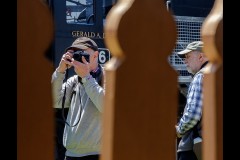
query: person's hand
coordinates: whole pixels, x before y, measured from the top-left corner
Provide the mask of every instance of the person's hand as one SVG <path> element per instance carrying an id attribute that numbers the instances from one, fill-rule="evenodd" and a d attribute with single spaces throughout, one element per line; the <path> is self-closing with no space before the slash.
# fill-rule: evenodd
<path id="1" fill-rule="evenodd" d="M 76 74 L 82 78 L 90 74 L 90 65 L 86 60 L 84 56 L 82 56 L 82 59 L 83 63 L 80 62 L 73 59 L 72 60 L 71 65 L 74 66 L 74 71 L 75 69 Z"/>
<path id="2" fill-rule="evenodd" d="M 179 139 L 180 138 L 182 137 L 182 135 L 180 135 L 177 131 L 178 126 L 176 125 L 175 124 L 176 131 L 176 135 Z"/>
<path id="3" fill-rule="evenodd" d="M 73 51 L 74 50 L 69 50 L 64 54 L 63 55 L 60 62 L 58 67 L 57 70 L 58 72 L 63 73 L 67 70 L 66 69 L 71 67 L 72 65 L 71 61 L 73 54 L 72 55 Z"/>

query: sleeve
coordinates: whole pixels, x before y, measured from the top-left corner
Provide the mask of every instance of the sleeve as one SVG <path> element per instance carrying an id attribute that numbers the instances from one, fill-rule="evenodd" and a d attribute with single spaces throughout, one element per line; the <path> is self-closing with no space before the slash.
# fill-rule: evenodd
<path id="1" fill-rule="evenodd" d="M 55 71 L 52 76 L 52 82 L 51 80 L 52 85 L 52 89 L 53 103 L 53 107 L 56 108 L 62 108 L 62 102 L 64 94 L 65 88 L 66 90 L 65 101 L 64 108 L 69 108 L 71 103 L 71 94 L 73 90 L 74 85 L 76 80 L 75 76 L 71 77 L 65 82 L 63 84 L 64 77 L 65 79 L 65 75 L 64 73 L 60 73 L 56 71 Z"/>
<path id="2" fill-rule="evenodd" d="M 99 111 L 102 112 L 103 108 L 103 102 L 105 94 L 105 81 L 104 77 L 106 76 L 103 76 L 103 87 L 101 87 L 93 77 L 91 77 L 84 83 L 83 84 L 85 88 L 85 90 L 87 94 Z"/>
<path id="3" fill-rule="evenodd" d="M 202 84 L 203 74 L 199 74 L 195 76 L 189 88 L 187 99 L 187 102 L 184 111 L 183 115 L 180 120 L 176 128 L 176 132 L 181 135 L 182 135 L 194 127 L 201 118 L 202 114 Z"/>

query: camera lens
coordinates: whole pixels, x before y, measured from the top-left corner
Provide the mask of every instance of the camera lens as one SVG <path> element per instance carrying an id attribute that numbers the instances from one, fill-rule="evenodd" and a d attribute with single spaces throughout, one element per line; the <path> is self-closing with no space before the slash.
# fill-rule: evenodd
<path id="1" fill-rule="evenodd" d="M 82 58 L 83 55 L 87 61 L 88 63 L 89 61 L 89 56 L 91 56 L 87 53 L 81 50 L 77 50 L 79 51 L 75 51 L 73 54 L 74 61 L 75 60 L 76 60 L 82 63 L 83 63 Z"/>

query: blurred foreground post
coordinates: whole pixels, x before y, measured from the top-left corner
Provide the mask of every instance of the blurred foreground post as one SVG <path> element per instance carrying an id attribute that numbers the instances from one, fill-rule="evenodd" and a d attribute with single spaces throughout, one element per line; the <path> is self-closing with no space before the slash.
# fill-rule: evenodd
<path id="1" fill-rule="evenodd" d="M 45 56 L 45 52 L 49 46 L 53 36 L 53 23 L 47 6 L 40 0 L 19 0 L 17 4 L 17 71 L 17 160 L 54 160 L 54 131 L 52 102 L 51 91 L 51 82 L 52 64 Z"/>
<path id="2" fill-rule="evenodd" d="M 223 0 L 216 0 L 214 4 L 213 8 L 208 16 L 204 22 L 202 28 L 202 37 L 204 44 L 204 50 L 210 61 L 208 65 L 208 69 L 205 74 L 204 82 L 203 83 L 204 87 L 203 92 L 204 95 L 203 110 L 203 160 L 223 160 L 223 66 L 222 62 L 223 52 Z"/>
<path id="3" fill-rule="evenodd" d="M 163 1 L 155 0 L 120 0 L 110 11 L 106 20 L 105 31 L 105 40 L 107 47 L 111 50 L 113 57 L 106 65 L 106 71 L 107 83 L 104 113 L 103 134 L 103 144 L 101 160 L 160 160 L 176 160 L 176 143 L 175 128 L 178 104 L 177 77 L 176 71 L 172 68 L 168 62 L 168 58 L 175 46 L 176 37 L 176 27 L 172 15 L 166 10 L 166 6 Z"/>

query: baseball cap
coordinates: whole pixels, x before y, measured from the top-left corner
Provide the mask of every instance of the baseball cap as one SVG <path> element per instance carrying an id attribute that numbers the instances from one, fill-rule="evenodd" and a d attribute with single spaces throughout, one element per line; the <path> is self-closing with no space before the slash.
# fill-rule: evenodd
<path id="1" fill-rule="evenodd" d="M 98 51 L 98 47 L 96 43 L 91 39 L 87 37 L 80 37 L 76 39 L 72 44 L 72 45 L 66 48 L 66 51 L 71 48 L 85 49 L 90 48 L 94 50 L 94 51 Z"/>
<path id="2" fill-rule="evenodd" d="M 183 58 L 185 54 L 186 54 L 192 51 L 198 51 L 202 52 L 203 44 L 203 42 L 201 41 L 195 41 L 190 43 L 189 43 L 185 49 L 184 50 L 177 53 L 179 57 Z"/>

